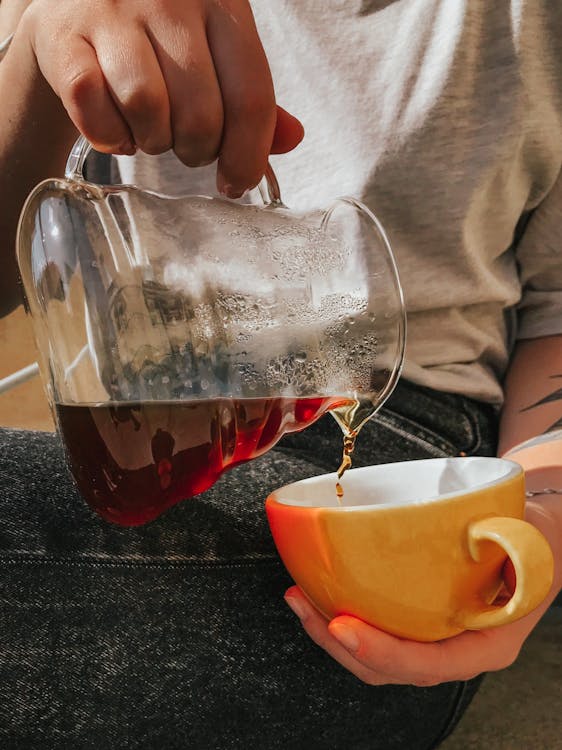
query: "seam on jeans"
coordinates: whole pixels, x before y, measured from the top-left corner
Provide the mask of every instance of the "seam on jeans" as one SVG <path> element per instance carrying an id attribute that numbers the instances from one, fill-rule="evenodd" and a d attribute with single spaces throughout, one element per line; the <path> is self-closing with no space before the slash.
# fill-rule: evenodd
<path id="1" fill-rule="evenodd" d="M 115 557 L 99 558 L 82 555 L 74 557 L 63 557 L 35 556 L 23 555 L 0 556 L 0 565 L 48 565 L 90 568 L 117 567 L 130 568 L 153 568 L 158 569 L 187 567 L 208 568 L 230 568 L 235 569 L 252 567 L 257 564 L 268 565 L 279 564 L 280 560 L 278 556 L 257 556 L 226 561 L 220 558 L 203 559 L 195 557 L 191 558 L 166 558 L 142 560 L 126 559 Z"/>
<path id="2" fill-rule="evenodd" d="M 480 450 L 482 443 L 482 434 L 479 420 L 473 413 L 465 399 L 464 407 L 463 411 L 472 428 L 473 438 L 473 444 L 465 450 L 468 455 L 473 455 Z"/>
<path id="3" fill-rule="evenodd" d="M 462 400 L 458 406 L 454 418 L 456 430 L 455 435 L 449 435 L 445 436 L 442 432 L 437 432 L 427 425 L 422 423 L 412 416 L 407 416 L 391 408 L 385 407 L 383 412 L 389 413 L 393 417 L 400 423 L 401 422 L 412 426 L 420 435 L 425 437 L 429 442 L 448 451 L 447 455 L 458 455 L 460 451 L 468 450 L 467 446 L 475 444 L 475 429 L 477 425 L 468 412 L 466 405 L 466 400 Z"/>
<path id="4" fill-rule="evenodd" d="M 390 419 L 381 413 L 379 413 L 377 420 L 390 430 L 411 442 L 419 445 L 430 452 L 440 457 L 444 457 L 456 453 L 456 449 L 453 444 L 434 433 L 436 439 L 441 445 L 437 445 L 430 440 L 402 429 Z M 396 417 L 402 421 L 406 419 L 414 425 L 418 426 L 420 430 L 427 434 L 430 431 L 414 422 L 408 418 L 404 418 L 396 413 Z M 448 450 L 443 447 L 447 446 Z"/>

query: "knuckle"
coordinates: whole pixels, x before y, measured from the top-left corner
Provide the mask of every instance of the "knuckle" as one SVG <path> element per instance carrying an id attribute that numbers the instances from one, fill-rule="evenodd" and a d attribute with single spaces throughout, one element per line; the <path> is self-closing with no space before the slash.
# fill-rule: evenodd
<path id="1" fill-rule="evenodd" d="M 145 153 L 151 155 L 158 155 L 164 153 L 172 148 L 172 141 L 171 136 L 160 135 L 155 137 L 152 133 L 142 140 L 137 139 L 137 146 Z"/>
<path id="2" fill-rule="evenodd" d="M 209 150 L 192 145 L 190 146 L 174 146 L 174 151 L 179 160 L 189 167 L 198 167 L 205 166 L 215 161 L 216 156 L 209 156 Z"/>
<path id="3" fill-rule="evenodd" d="M 178 159 L 187 166 L 194 168 L 206 166 L 212 163 L 216 159 L 205 157 L 199 152 L 193 152 L 180 149 L 174 147 L 174 151 Z"/>
<path id="4" fill-rule="evenodd" d="M 95 67 L 88 67 L 71 71 L 61 87 L 70 103 L 76 106 L 80 106 L 89 100 L 103 88 L 104 84 L 102 75 L 100 70 Z"/>
<path id="5" fill-rule="evenodd" d="M 203 165 L 198 158 L 191 154 L 174 148 L 174 152 L 178 158 L 185 166 L 195 168 Z"/>
<path id="6" fill-rule="evenodd" d="M 209 110 L 207 111 L 192 112 L 174 120 L 174 149 L 179 159 L 189 166 L 200 166 L 210 163 L 216 159 L 222 136 L 222 114 Z"/>
<path id="7" fill-rule="evenodd" d="M 164 96 L 158 92 L 152 91 L 147 87 L 139 84 L 134 84 L 125 88 L 118 95 L 120 104 L 127 116 L 147 121 L 159 115 L 166 103 Z"/>
<path id="8" fill-rule="evenodd" d="M 183 113 L 177 117 L 174 117 L 174 132 L 178 140 L 184 140 L 191 143 L 219 142 L 222 131 L 222 117 L 218 111 L 214 108 L 206 108 L 204 109 L 196 109 Z"/>

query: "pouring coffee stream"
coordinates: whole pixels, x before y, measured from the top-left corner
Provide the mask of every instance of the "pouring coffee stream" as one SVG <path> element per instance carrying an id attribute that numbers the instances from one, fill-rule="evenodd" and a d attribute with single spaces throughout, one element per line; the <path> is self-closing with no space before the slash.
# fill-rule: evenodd
<path id="1" fill-rule="evenodd" d="M 267 452 L 287 432 L 304 429 L 329 411 L 340 425 L 346 441 L 339 479 L 351 461 L 352 438 L 392 392 L 402 366 L 405 332 L 404 304 L 393 255 L 384 230 L 370 210 L 352 198 L 339 198 L 325 211 L 292 212 L 284 204 L 271 166 L 259 188 L 264 206 L 199 195 L 170 197 L 132 186 L 94 184 L 85 180 L 82 169 L 91 146 L 81 137 L 70 154 L 65 178 L 43 181 L 27 199 L 18 228 L 18 260 L 38 346 L 41 372 L 74 477 L 87 502 L 106 519 L 127 525 L 147 522 L 178 501 L 205 491 L 229 468 Z"/>
<path id="2" fill-rule="evenodd" d="M 352 465 L 352 455 L 354 450 L 357 433 L 353 432 L 343 436 L 343 450 L 342 461 L 337 471 L 336 494 L 340 501 L 344 495 L 344 490 L 340 482 L 344 474 Z"/>

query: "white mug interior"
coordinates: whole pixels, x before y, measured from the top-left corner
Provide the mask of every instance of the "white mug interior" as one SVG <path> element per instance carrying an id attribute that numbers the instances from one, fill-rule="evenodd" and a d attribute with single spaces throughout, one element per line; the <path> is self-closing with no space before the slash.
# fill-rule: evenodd
<path id="1" fill-rule="evenodd" d="M 349 470 L 341 480 L 344 494 L 339 502 L 335 491 L 336 474 L 326 474 L 299 481 L 282 487 L 272 494 L 276 501 L 287 505 L 305 507 L 331 507 L 344 509 L 353 507 L 393 506 L 425 503 L 460 496 L 474 490 L 494 486 L 516 477 L 523 471 L 519 464 L 508 460 L 490 457 L 448 457 L 377 465 Z"/>

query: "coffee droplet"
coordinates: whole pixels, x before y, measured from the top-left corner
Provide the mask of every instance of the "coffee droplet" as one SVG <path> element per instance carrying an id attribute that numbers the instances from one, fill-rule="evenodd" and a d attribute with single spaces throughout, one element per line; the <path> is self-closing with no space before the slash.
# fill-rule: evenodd
<path id="1" fill-rule="evenodd" d="M 338 480 L 342 478 L 344 474 L 352 465 L 352 461 L 351 456 L 354 449 L 357 432 L 353 431 L 344 436 L 343 445 L 343 452 L 342 461 L 337 473 Z M 336 493 L 339 503 L 345 494 L 342 486 L 339 481 L 336 482 Z"/>

